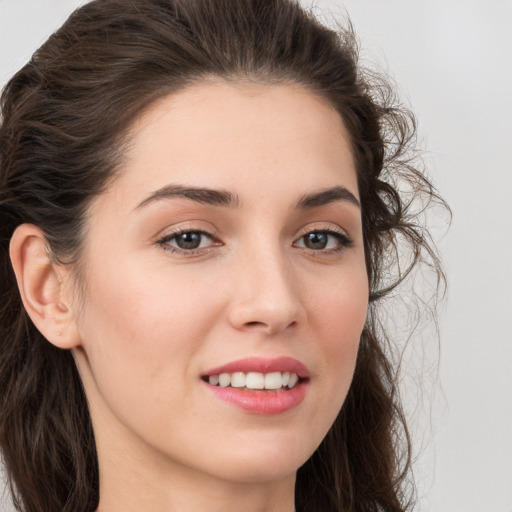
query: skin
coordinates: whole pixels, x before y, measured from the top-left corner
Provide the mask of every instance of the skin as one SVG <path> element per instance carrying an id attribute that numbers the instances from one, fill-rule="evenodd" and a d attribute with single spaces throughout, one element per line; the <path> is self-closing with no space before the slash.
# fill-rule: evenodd
<path id="1" fill-rule="evenodd" d="M 292 512 L 296 471 L 317 448 L 341 408 L 351 382 L 368 303 L 368 285 L 365 267 L 360 208 L 346 197 L 308 208 L 296 208 L 303 195 L 341 186 L 358 199 L 357 179 L 347 134 L 339 115 L 322 99 L 298 86 L 238 85 L 217 82 L 199 84 L 156 102 L 131 128 L 129 150 L 119 177 L 91 205 L 83 254 L 84 280 L 81 301 L 71 275 L 58 268 L 52 285 L 39 286 L 39 295 L 54 309 L 39 322 L 53 343 L 72 350 L 84 383 L 97 440 L 100 469 L 100 512 L 167 511 L 205 512 L 230 510 Z M 214 397 L 199 377 L 209 369 L 250 356 L 268 357 L 291 356 L 307 366 L 310 374 L 306 396 L 298 406 L 278 415 L 260 415 L 246 412 Z M 226 190 L 238 199 L 236 206 L 212 205 L 177 196 L 147 200 L 155 191 L 172 184 Z M 179 250 L 174 233 L 181 230 L 212 233 L 212 237 L 202 236 L 199 250 Z M 14 247 L 26 247 L 21 263 L 38 253 L 37 231 L 18 232 Z M 342 234 L 328 234 L 326 249 L 308 248 L 303 235 L 328 230 Z"/>

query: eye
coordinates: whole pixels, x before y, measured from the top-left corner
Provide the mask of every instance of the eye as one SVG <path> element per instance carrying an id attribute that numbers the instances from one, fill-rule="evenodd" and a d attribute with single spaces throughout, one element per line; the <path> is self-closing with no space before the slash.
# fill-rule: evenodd
<path id="1" fill-rule="evenodd" d="M 159 240 L 158 243 L 163 246 L 168 250 L 179 252 L 187 252 L 207 248 L 213 244 L 213 240 L 211 235 L 203 231 L 193 230 L 188 230 L 186 231 L 181 231 L 167 235 Z"/>
<path id="2" fill-rule="evenodd" d="M 353 242 L 345 234 L 330 229 L 328 230 L 318 230 L 309 232 L 300 237 L 298 241 L 294 244 L 296 247 L 300 247 L 315 251 L 333 251 L 340 250 L 345 247 L 349 247 Z"/>

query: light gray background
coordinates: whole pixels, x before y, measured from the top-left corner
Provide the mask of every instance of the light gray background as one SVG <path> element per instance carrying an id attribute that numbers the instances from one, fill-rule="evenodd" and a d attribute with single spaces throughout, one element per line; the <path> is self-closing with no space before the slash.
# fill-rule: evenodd
<path id="1" fill-rule="evenodd" d="M 427 400 L 427 415 L 417 421 L 415 437 L 424 441 L 424 447 L 416 465 L 420 494 L 420 509 L 424 512 L 512 512 L 512 293 L 512 100 L 512 0 L 319 0 L 318 6 L 337 12 L 348 11 L 361 41 L 364 58 L 391 72 L 402 89 L 402 97 L 411 105 L 419 120 L 419 131 L 432 177 L 455 213 L 451 230 L 440 242 L 450 281 L 449 293 L 441 321 L 440 378 L 429 387 L 433 394 Z M 25 62 L 31 54 L 81 1 L 77 0 L 0 0 L 0 86 Z"/>

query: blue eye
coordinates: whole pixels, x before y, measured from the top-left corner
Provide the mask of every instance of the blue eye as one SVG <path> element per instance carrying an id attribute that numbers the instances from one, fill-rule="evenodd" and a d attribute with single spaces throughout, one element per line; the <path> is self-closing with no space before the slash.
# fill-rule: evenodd
<path id="1" fill-rule="evenodd" d="M 201 231 L 193 231 L 183 231 L 166 236 L 159 241 L 159 243 L 173 250 L 174 249 L 184 251 L 191 251 L 208 247 L 212 244 L 212 237 L 208 233 Z"/>

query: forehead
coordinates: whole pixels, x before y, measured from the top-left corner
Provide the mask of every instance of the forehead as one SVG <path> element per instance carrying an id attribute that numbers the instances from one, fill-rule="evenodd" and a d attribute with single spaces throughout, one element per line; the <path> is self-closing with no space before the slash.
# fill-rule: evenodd
<path id="1" fill-rule="evenodd" d="M 142 195 L 172 182 L 187 185 L 235 189 L 236 194 L 252 193 L 266 187 L 296 193 L 291 189 L 301 189 L 329 187 L 341 184 L 357 195 L 357 184 L 349 138 L 339 114 L 326 100 L 302 87 L 294 85 L 264 85 L 215 82 L 194 85 L 181 92 L 163 97 L 156 102 L 135 121 L 129 133 L 128 149 L 120 175 L 113 188 L 132 204 L 136 204 Z"/>

